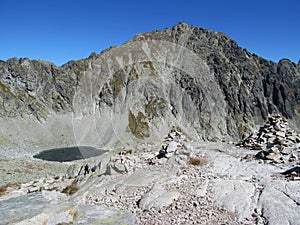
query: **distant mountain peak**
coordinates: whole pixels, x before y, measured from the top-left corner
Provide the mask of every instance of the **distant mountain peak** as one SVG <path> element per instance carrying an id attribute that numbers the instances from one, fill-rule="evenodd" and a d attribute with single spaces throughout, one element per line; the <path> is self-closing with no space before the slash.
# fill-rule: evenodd
<path id="1" fill-rule="evenodd" d="M 249 134 L 256 125 L 264 121 L 270 114 L 277 113 L 288 119 L 295 128 L 300 127 L 300 74 L 299 66 L 287 59 L 282 59 L 278 64 L 250 53 L 225 34 L 189 25 L 181 22 L 169 29 L 138 34 L 132 39 L 118 47 L 112 46 L 99 54 L 93 53 L 86 59 L 71 61 L 60 67 L 47 62 L 25 59 L 12 59 L 0 62 L 0 118 L 29 118 L 40 123 L 46 124 L 57 116 L 72 116 L 80 123 L 91 117 L 97 118 L 94 130 L 103 130 L 102 144 L 111 143 L 118 137 L 128 140 L 160 137 L 174 124 L 192 136 L 208 140 L 237 139 Z M 93 137 L 92 133 L 83 138 Z M 72 127 L 72 123 L 65 126 Z"/>

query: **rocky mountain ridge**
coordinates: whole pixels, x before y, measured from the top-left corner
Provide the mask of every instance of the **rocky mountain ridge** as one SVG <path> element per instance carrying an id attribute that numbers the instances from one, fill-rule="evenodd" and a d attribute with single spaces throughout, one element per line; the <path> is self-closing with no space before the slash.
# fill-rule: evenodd
<path id="1" fill-rule="evenodd" d="M 287 118 L 296 131 L 300 124 L 300 63 L 296 64 L 287 59 L 283 59 L 278 63 L 266 60 L 239 47 L 237 43 L 224 34 L 188 25 L 184 23 L 180 23 L 169 29 L 140 34 L 121 46 L 108 49 L 99 54 L 94 53 L 85 59 L 69 62 L 59 68 L 51 63 L 35 60 L 13 58 L 6 61 L 0 61 L 0 112 L 2 127 L 0 131 L 0 144 L 9 149 L 13 146 L 19 146 L 25 149 L 45 148 L 55 143 L 59 146 L 83 144 L 93 145 L 97 147 L 120 145 L 132 145 L 143 140 L 158 140 L 173 126 L 179 127 L 189 138 L 201 140 L 237 140 L 244 137 L 265 120 L 269 114 L 278 113 Z M 24 139 L 28 140 L 26 146 L 20 142 Z M 26 137 L 24 130 L 31 134 Z M 10 124 L 16 124 L 15 128 L 11 128 Z M 11 133 L 6 132 L 8 126 Z M 54 124 L 60 124 L 58 129 Z M 12 138 L 18 136 L 20 140 Z"/>

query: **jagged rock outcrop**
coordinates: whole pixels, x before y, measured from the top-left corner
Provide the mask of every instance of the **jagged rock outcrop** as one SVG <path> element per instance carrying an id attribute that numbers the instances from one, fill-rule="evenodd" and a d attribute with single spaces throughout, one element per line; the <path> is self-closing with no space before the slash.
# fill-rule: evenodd
<path id="1" fill-rule="evenodd" d="M 93 145 L 98 147 L 116 145 L 131 146 L 140 141 L 147 140 L 158 140 L 168 132 L 172 126 L 180 127 L 188 137 L 196 139 L 213 140 L 239 139 L 250 133 L 256 125 L 263 122 L 269 114 L 278 113 L 288 119 L 295 129 L 300 126 L 300 66 L 284 58 L 278 63 L 266 60 L 239 47 L 237 43 L 224 34 L 188 25 L 180 22 L 172 28 L 137 35 L 131 40 L 119 47 L 113 47 L 99 54 L 92 53 L 87 59 L 69 62 L 60 67 L 47 62 L 25 59 L 12 59 L 0 62 L 0 114 L 1 118 L 0 141 L 4 149 L 11 149 L 12 144 L 27 151 L 39 148 L 53 147 L 53 142 L 58 146 L 81 144 Z M 26 145 L 20 143 L 26 138 Z M 24 134 L 25 129 L 30 135 Z M 5 132 L 9 127 L 10 133 Z"/>
<path id="2" fill-rule="evenodd" d="M 26 58 L 17 59 L 13 58 L 4 62 L 0 62 L 0 70 L 1 82 L 0 86 L 2 107 L 0 107 L 0 113 L 1 117 L 15 117 L 20 116 L 24 118 L 30 117 L 31 115 L 39 119 L 44 118 L 53 111 L 57 113 L 65 113 L 72 110 L 72 97 L 74 94 L 75 88 L 75 83 L 73 79 L 63 68 L 57 67 L 54 64 L 42 61 L 32 60 L 32 61 Z"/>

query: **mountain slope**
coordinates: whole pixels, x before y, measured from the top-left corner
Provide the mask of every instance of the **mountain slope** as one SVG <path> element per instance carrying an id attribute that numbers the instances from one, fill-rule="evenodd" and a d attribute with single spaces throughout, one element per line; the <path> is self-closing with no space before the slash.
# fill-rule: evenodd
<path id="1" fill-rule="evenodd" d="M 120 145 L 131 146 L 140 141 L 160 140 L 162 135 L 166 134 L 172 126 L 177 126 L 191 138 L 207 140 L 238 139 L 246 135 L 272 113 L 280 113 L 290 121 L 296 129 L 300 124 L 300 66 L 286 59 L 281 60 L 278 64 L 261 58 L 239 47 L 237 43 L 224 34 L 188 25 L 180 22 L 172 28 L 137 35 L 131 40 L 119 47 L 112 47 L 99 54 L 92 53 L 87 59 L 69 62 L 60 68 L 47 62 L 24 59 L 12 59 L 0 62 L 0 113 L 2 126 L 0 132 L 0 143 L 8 148 L 18 146 L 27 149 L 45 148 L 54 144 L 58 146 L 81 144 L 94 145 L 98 147 Z M 10 136 L 5 132 L 8 127 L 11 131 Z M 13 129 L 10 124 L 20 124 Z M 34 127 L 34 131 L 28 129 L 29 125 Z M 25 135 L 23 130 L 27 130 L 29 134 Z M 28 139 L 26 146 L 22 143 Z M 19 136 L 18 140 L 12 136 Z"/>

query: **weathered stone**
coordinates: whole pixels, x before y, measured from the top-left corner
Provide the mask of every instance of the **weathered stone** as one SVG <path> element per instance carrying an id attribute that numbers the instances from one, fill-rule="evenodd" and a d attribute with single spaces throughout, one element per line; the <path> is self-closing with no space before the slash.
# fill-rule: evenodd
<path id="1" fill-rule="evenodd" d="M 166 150 L 168 153 L 174 153 L 176 151 L 179 144 L 180 143 L 178 143 L 174 141 L 173 141 L 169 143 L 168 146 Z"/>
<path id="2" fill-rule="evenodd" d="M 133 214 L 118 210 L 110 209 L 104 206 L 88 205 L 73 205 L 69 201 L 62 202 L 64 199 L 63 195 L 54 197 L 46 194 L 48 193 L 36 193 L 30 195 L 22 196 L 16 199 L 12 199 L 1 203 L 6 204 L 0 206 L 0 215 L 9 210 L 1 220 L 0 225 L 5 224 L 8 222 L 18 225 L 37 224 L 53 225 L 60 224 L 126 224 L 138 224 L 136 218 Z"/>
<path id="3" fill-rule="evenodd" d="M 40 187 L 31 187 L 28 189 L 28 193 L 38 192 L 41 191 L 42 188 Z"/>
<path id="4" fill-rule="evenodd" d="M 290 147 L 284 147 L 281 151 L 282 154 L 284 155 L 288 155 L 292 153 L 293 149 Z"/>
<path id="5" fill-rule="evenodd" d="M 280 156 L 279 154 L 273 153 L 268 153 L 265 157 L 266 160 L 272 160 L 277 162 L 279 160 Z"/>
<path id="6" fill-rule="evenodd" d="M 270 148 L 270 152 L 277 154 L 281 153 L 280 152 L 279 148 L 278 147 L 274 147 L 274 146 Z"/>
<path id="7" fill-rule="evenodd" d="M 276 132 L 276 136 L 281 137 L 283 137 L 284 139 L 285 135 L 285 132 L 281 131 L 277 131 L 279 132 Z"/>
<path id="8" fill-rule="evenodd" d="M 146 194 L 143 197 L 140 201 L 139 203 L 139 207 L 143 209 L 149 209 L 152 207 L 160 208 L 165 207 L 169 205 L 180 196 L 180 193 L 175 191 L 165 191 L 163 188 L 159 187 L 155 187 L 152 189 Z"/>
<path id="9" fill-rule="evenodd" d="M 298 161 L 298 156 L 296 154 L 292 153 L 289 155 L 289 160 L 290 162 L 297 161 Z"/>
<path id="10" fill-rule="evenodd" d="M 212 185 L 213 199 L 215 203 L 228 209 L 233 212 L 238 213 L 241 219 L 246 217 L 250 217 L 253 205 L 252 200 L 248 197 L 255 195 L 255 189 L 254 185 L 250 183 L 245 181 L 235 180 L 215 180 Z"/>
<path id="11" fill-rule="evenodd" d="M 297 224 L 299 217 L 299 207 L 297 207 L 297 203 L 293 199 L 288 196 L 290 195 L 279 190 L 275 187 L 266 187 L 262 192 L 260 196 L 258 204 L 261 209 L 263 217 L 267 220 L 269 224 L 279 225 L 284 224 Z"/>
<path id="12" fill-rule="evenodd" d="M 166 153 L 165 156 L 166 158 L 170 158 L 175 154 L 173 152 L 169 153 Z"/>

